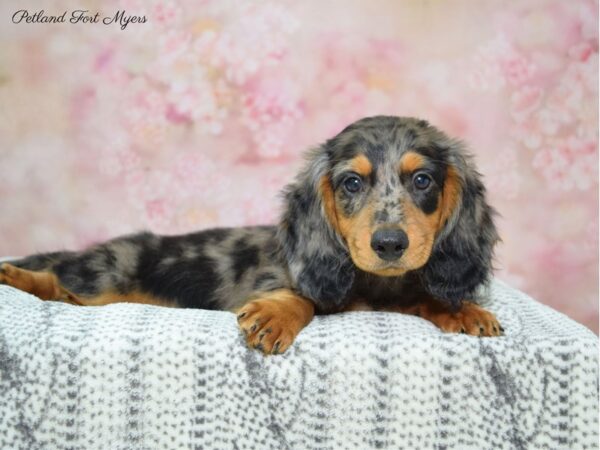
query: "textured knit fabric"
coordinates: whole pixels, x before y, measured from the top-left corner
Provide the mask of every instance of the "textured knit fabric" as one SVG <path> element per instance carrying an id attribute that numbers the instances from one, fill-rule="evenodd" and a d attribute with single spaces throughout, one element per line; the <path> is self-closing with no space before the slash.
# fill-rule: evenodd
<path id="1" fill-rule="evenodd" d="M 484 338 L 444 334 L 424 319 L 399 314 L 358 312 L 316 317 L 284 355 L 268 356 L 247 348 L 232 313 L 175 309 L 133 304 L 118 304 L 101 307 L 79 307 L 41 300 L 8 287 L 0 287 L 0 449 L 368 449 L 372 448 L 501 449 L 573 449 L 598 448 L 598 339 L 591 331 L 496 280 L 485 306 L 496 313 L 507 334 L 501 338 Z"/>

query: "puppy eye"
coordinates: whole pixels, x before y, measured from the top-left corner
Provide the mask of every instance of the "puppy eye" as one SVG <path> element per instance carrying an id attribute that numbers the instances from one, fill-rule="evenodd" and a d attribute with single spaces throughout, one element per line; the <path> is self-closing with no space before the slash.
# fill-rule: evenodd
<path id="1" fill-rule="evenodd" d="M 359 177 L 352 175 L 345 179 L 344 184 L 344 188 L 350 193 L 356 193 L 362 189 L 362 181 Z"/>
<path id="2" fill-rule="evenodd" d="M 428 188 L 430 185 L 432 180 L 430 176 L 424 173 L 417 173 L 413 178 L 413 183 L 416 188 L 420 190 L 424 190 Z"/>

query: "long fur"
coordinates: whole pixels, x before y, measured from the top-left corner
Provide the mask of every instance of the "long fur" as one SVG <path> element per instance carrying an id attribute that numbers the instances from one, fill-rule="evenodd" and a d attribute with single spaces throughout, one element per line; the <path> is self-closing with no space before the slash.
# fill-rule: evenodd
<path id="1" fill-rule="evenodd" d="M 333 138 L 308 153 L 306 165 L 296 178 L 284 191 L 284 209 L 278 226 L 252 227 L 207 230 L 180 236 L 159 236 L 149 233 L 121 237 L 80 252 L 60 252 L 31 256 L 12 263 L 18 267 L 53 272 L 65 288 L 78 295 L 91 297 L 112 292 L 116 296 L 133 292 L 141 292 L 183 307 L 236 310 L 259 292 L 289 289 L 312 301 L 318 313 L 342 311 L 357 298 L 375 307 L 413 302 L 425 294 L 458 307 L 463 299 L 474 299 L 475 291 L 488 280 L 492 269 L 493 246 L 499 238 L 493 221 L 494 211 L 487 203 L 484 186 L 463 143 L 450 138 L 421 119 L 377 116 L 355 122 Z M 365 210 L 376 212 L 366 223 L 375 230 L 378 226 L 402 227 L 421 223 L 439 212 L 441 194 L 451 172 L 457 174 L 459 193 L 456 203 L 435 236 L 430 255 L 423 265 L 393 276 L 359 268 L 348 245 L 354 241 L 341 233 L 339 224 L 332 223 L 332 215 L 338 214 L 351 227 Z M 399 161 L 411 150 L 431 168 L 436 190 L 429 197 L 410 188 L 411 174 L 397 174 Z M 365 178 L 365 192 L 352 198 L 344 189 L 343 182 L 349 163 L 359 155 L 365 155 L 372 167 L 372 173 Z M 330 186 L 337 210 L 332 213 L 323 196 L 323 179 Z M 374 255 L 368 255 L 369 261 L 378 261 Z M 417 229 L 412 240 L 420 236 Z"/>

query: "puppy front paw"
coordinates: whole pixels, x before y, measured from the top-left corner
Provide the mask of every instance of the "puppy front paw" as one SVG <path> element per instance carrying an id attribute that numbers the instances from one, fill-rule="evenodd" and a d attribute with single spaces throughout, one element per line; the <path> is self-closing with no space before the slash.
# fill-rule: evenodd
<path id="1" fill-rule="evenodd" d="M 502 335 L 504 331 L 494 314 L 471 302 L 463 301 L 462 306 L 458 311 L 454 312 L 438 304 L 426 303 L 420 308 L 419 315 L 424 318 L 432 322 L 445 332 L 460 333 L 476 336 L 498 336 Z"/>
<path id="2" fill-rule="evenodd" d="M 290 347 L 298 334 L 310 321 L 314 315 L 314 307 L 311 302 L 286 289 L 281 289 L 262 294 L 257 298 L 240 308 L 237 315 L 239 326 L 244 333 L 249 346 L 260 350 L 267 354 L 277 354 L 282 353 Z"/>

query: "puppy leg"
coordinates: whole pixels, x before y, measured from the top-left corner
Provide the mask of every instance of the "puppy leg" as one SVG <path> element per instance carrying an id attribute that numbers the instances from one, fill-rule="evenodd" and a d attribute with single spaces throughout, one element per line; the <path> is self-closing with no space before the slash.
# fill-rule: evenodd
<path id="1" fill-rule="evenodd" d="M 392 309 L 395 311 L 419 316 L 432 322 L 445 332 L 462 333 L 477 336 L 498 336 L 502 334 L 504 330 L 500 325 L 494 314 L 471 302 L 463 300 L 461 308 L 457 311 L 453 311 L 446 305 L 439 301 L 431 299 L 426 299 L 410 307 L 399 307 Z"/>
<path id="2" fill-rule="evenodd" d="M 29 293 L 38 297 L 44 300 L 58 300 L 73 304 L 81 305 L 82 303 L 79 298 L 61 285 L 56 275 L 50 272 L 44 271 L 32 271 L 16 267 L 8 263 L 4 263 L 0 265 L 0 284 L 5 284 Z"/>
<path id="3" fill-rule="evenodd" d="M 276 354 L 284 352 L 293 342 L 298 333 L 314 318 L 314 303 L 288 289 L 279 289 L 273 291 L 260 293 L 252 300 L 238 310 L 238 322 L 247 339 L 248 346 L 262 350 L 265 354 Z"/>
<path id="4" fill-rule="evenodd" d="M 58 278 L 54 273 L 47 271 L 33 271 L 17 267 L 4 262 L 0 267 L 0 284 L 5 284 L 34 295 L 43 300 L 54 300 L 81 306 L 100 306 L 115 303 L 123 302 L 149 304 L 158 306 L 177 307 L 176 303 L 135 289 L 126 293 L 109 290 L 89 295 L 75 294 L 63 286 Z"/>

